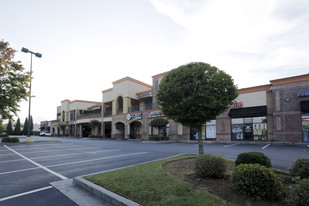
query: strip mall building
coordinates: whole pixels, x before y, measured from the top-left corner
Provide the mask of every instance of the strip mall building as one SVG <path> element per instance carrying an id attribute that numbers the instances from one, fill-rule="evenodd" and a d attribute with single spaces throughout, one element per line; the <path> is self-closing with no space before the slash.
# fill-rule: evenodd
<path id="1" fill-rule="evenodd" d="M 309 142 L 309 74 L 305 75 L 295 76 L 281 79 L 271 80 L 270 84 L 241 89 L 238 90 L 239 95 L 234 105 L 229 105 L 227 111 L 217 116 L 216 119 L 206 123 L 203 129 L 203 138 L 206 139 L 220 141 L 263 141 L 286 142 Z M 150 126 L 150 122 L 154 119 L 160 117 L 165 118 L 161 111 L 157 108 L 155 95 L 158 89 L 158 86 L 165 73 L 153 76 L 152 86 L 129 77 L 124 78 L 113 82 L 113 87 L 102 91 L 102 103 L 77 100 L 73 101 L 67 100 L 62 101 L 60 106 L 57 109 L 57 120 L 51 121 L 43 121 L 44 128 L 54 134 L 60 134 L 59 125 L 66 125 L 64 133 L 68 135 L 83 137 L 91 135 L 100 135 L 108 138 L 127 139 L 148 139 L 150 135 L 160 135 L 161 131 Z M 197 134 L 194 130 L 170 120 L 165 130 L 170 140 L 192 140 L 197 139 Z M 90 126 L 91 120 L 96 120 L 101 123 L 94 128 Z"/>

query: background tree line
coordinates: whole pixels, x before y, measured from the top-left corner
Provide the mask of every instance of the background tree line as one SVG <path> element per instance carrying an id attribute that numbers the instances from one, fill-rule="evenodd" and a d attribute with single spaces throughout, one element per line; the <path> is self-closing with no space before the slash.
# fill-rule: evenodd
<path id="1" fill-rule="evenodd" d="M 11 120 L 10 119 L 6 128 L 8 136 L 9 135 L 27 135 L 28 133 L 28 125 L 29 123 L 28 118 L 26 118 L 23 125 L 23 129 L 19 118 L 18 118 L 15 124 L 15 126 L 13 129 L 13 124 Z M 30 123 L 31 135 L 33 135 L 33 119 L 31 115 L 30 119 Z"/>

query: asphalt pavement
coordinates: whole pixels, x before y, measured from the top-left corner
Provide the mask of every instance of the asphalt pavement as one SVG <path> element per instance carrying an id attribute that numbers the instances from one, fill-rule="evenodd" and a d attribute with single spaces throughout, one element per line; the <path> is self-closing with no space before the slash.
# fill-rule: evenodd
<path id="1" fill-rule="evenodd" d="M 169 157 L 181 154 L 198 154 L 198 145 L 191 143 L 145 143 L 138 141 L 102 140 L 55 137 L 32 137 L 32 141 L 43 140 L 57 140 L 61 142 L 43 142 L 21 143 L 14 144 L 6 143 L 0 144 L 0 205 L 10 206 L 19 205 L 27 206 L 63 205 L 68 206 L 76 204 L 53 188 L 49 183 L 75 177 L 128 166 Z M 210 153 L 220 155 L 228 159 L 236 159 L 237 155 L 243 152 L 254 151 L 262 152 L 271 158 L 273 167 L 285 170 L 291 167 L 294 161 L 299 158 L 309 158 L 309 147 L 307 144 L 293 145 L 269 144 L 268 143 L 256 144 L 222 143 L 213 143 L 211 144 L 204 144 L 205 153 Z"/>

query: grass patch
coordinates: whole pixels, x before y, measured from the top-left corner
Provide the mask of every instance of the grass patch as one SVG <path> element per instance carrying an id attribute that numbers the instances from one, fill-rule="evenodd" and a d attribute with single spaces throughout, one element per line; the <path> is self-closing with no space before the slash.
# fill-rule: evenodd
<path id="1" fill-rule="evenodd" d="M 86 177 L 85 179 L 132 200 L 146 206 L 165 206 L 178 205 L 176 206 L 193 205 L 197 206 L 208 205 L 218 206 L 229 205 L 217 197 L 197 188 L 193 185 L 187 182 L 185 182 L 175 176 L 166 173 L 162 168 L 164 164 L 172 160 L 177 160 L 191 157 L 193 156 L 184 156 L 160 161 L 138 166 L 115 171 L 106 173 L 103 173 Z"/>

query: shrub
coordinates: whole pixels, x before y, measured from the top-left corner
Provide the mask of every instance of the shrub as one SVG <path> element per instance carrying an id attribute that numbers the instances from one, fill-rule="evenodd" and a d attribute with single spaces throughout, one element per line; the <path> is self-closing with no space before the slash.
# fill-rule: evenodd
<path id="1" fill-rule="evenodd" d="M 236 166 L 242 164 L 259 164 L 264 166 L 268 168 L 271 168 L 271 162 L 269 158 L 267 156 L 260 152 L 245 152 L 247 153 L 243 153 L 239 154 L 235 162 L 235 164 Z"/>
<path id="2" fill-rule="evenodd" d="M 8 137 L 3 137 L 1 141 L 2 142 L 11 142 L 11 139 Z"/>
<path id="3" fill-rule="evenodd" d="M 160 136 L 151 135 L 153 136 L 149 136 L 149 140 L 152 141 L 160 141 Z"/>
<path id="4" fill-rule="evenodd" d="M 15 137 L 11 137 L 13 138 L 10 138 L 12 143 L 18 143 L 19 142 L 19 138 Z"/>
<path id="5" fill-rule="evenodd" d="M 300 176 L 301 180 L 303 178 L 309 178 L 309 159 L 300 159 L 302 158 L 298 159 L 294 162 L 292 167 L 290 169 L 291 174 L 293 177 Z"/>
<path id="6" fill-rule="evenodd" d="M 303 179 L 297 184 L 292 186 L 292 188 L 289 193 L 286 199 L 286 201 L 289 205 L 302 206 L 308 206 L 309 204 L 309 179 Z"/>
<path id="7" fill-rule="evenodd" d="M 19 142 L 19 138 L 15 137 L 9 138 L 10 137 L 5 137 L 4 139 L 3 137 L 1 141 L 4 142 L 10 142 L 14 143 Z"/>
<path id="8" fill-rule="evenodd" d="M 8 134 L 6 133 L 2 133 L 1 132 L 0 137 L 8 137 Z"/>
<path id="9" fill-rule="evenodd" d="M 247 196 L 255 200 L 266 199 L 272 200 L 273 199 L 278 199 L 281 193 L 281 184 L 278 179 L 274 172 L 271 168 L 267 168 L 259 164 L 241 164 L 236 167 L 231 176 L 230 180 L 232 184 L 233 189 L 238 191 Z"/>
<path id="10" fill-rule="evenodd" d="M 221 157 L 209 154 L 205 154 L 203 155 L 199 155 L 195 161 L 194 164 L 194 169 L 197 176 L 204 178 L 223 178 L 225 173 L 227 169 L 227 164 L 225 159 Z"/>

